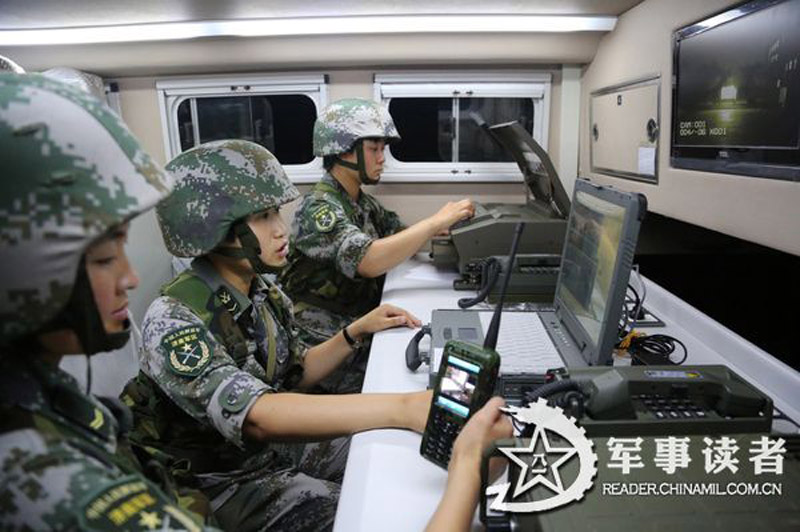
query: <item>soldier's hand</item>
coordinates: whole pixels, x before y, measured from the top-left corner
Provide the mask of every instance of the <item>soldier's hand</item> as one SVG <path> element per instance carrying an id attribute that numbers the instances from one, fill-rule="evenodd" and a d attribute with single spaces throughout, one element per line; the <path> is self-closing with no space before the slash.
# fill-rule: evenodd
<path id="1" fill-rule="evenodd" d="M 401 308 L 388 304 L 382 304 L 357 320 L 349 326 L 348 331 L 351 335 L 361 336 L 391 328 L 403 326 L 413 329 L 421 326 L 421 321 L 412 314 Z"/>
<path id="2" fill-rule="evenodd" d="M 500 409 L 505 404 L 502 398 L 492 397 L 484 407 L 474 414 L 460 432 L 454 443 L 452 456 L 451 467 L 458 462 L 469 464 L 463 467 L 479 467 L 483 451 L 496 439 L 508 438 L 512 436 L 512 426 L 508 417 L 504 416 Z M 493 460 L 491 466 L 493 477 L 502 472 L 503 460 Z"/>
<path id="3" fill-rule="evenodd" d="M 469 199 L 464 199 L 456 202 L 449 202 L 440 209 L 433 217 L 436 222 L 437 228 L 436 233 L 446 230 L 455 223 L 463 219 L 473 217 L 475 208 L 473 202 Z"/>

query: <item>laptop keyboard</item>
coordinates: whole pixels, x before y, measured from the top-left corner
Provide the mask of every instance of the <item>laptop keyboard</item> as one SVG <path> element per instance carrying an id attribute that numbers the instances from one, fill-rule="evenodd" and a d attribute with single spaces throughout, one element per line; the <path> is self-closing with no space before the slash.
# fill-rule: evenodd
<path id="1" fill-rule="evenodd" d="M 538 314 L 527 312 L 507 312 L 502 315 L 500 330 L 498 336 L 497 351 L 501 356 L 500 374 L 539 373 L 544 373 L 549 369 L 560 367 L 564 365 L 561 358 L 551 340 Z M 482 313 L 480 317 L 483 330 L 487 330 L 491 321 L 491 313 Z"/>

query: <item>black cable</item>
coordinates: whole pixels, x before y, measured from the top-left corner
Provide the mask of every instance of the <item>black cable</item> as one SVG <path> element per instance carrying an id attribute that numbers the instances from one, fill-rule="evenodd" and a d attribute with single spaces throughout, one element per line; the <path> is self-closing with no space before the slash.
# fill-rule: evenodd
<path id="1" fill-rule="evenodd" d="M 564 380 L 551 382 L 538 387 L 535 390 L 525 393 L 525 400 L 529 403 L 533 403 L 539 398 L 548 398 L 553 394 L 571 390 L 582 391 L 579 381 L 570 380 Z"/>
<path id="2" fill-rule="evenodd" d="M 528 404 L 536 402 L 540 398 L 546 398 L 549 405 L 556 405 L 563 408 L 567 405 L 551 397 L 557 394 L 573 394 L 579 403 L 578 407 L 582 415 L 584 402 L 587 398 L 587 394 L 583 391 L 582 382 L 570 379 L 551 382 L 543 385 L 530 392 L 525 393 L 525 400 Z M 532 424 L 525 427 L 520 432 L 523 438 L 532 436 L 536 426 Z"/>
<path id="3" fill-rule="evenodd" d="M 640 365 L 669 364 L 679 365 L 684 363 L 688 356 L 688 351 L 685 345 L 679 339 L 663 334 L 632 336 L 627 347 L 627 351 L 631 355 L 633 364 Z M 620 324 L 619 340 L 615 346 L 619 349 L 627 336 L 634 331 L 644 303 L 643 299 L 632 284 L 628 284 L 623 311 L 623 317 Z M 676 344 L 680 345 L 683 351 L 683 356 L 679 362 L 673 362 L 669 356 L 676 350 Z M 632 311 L 628 306 L 632 303 Z M 633 293 L 632 298 L 627 292 Z"/>
<path id="4" fill-rule="evenodd" d="M 654 334 L 656 335 L 640 336 L 631 338 L 628 350 L 633 360 L 634 364 L 649 365 L 653 364 L 653 357 L 657 358 L 664 358 L 663 363 L 680 365 L 684 363 L 688 356 L 688 351 L 684 343 L 678 339 L 664 334 Z M 673 362 L 670 360 L 670 356 L 676 349 L 676 344 L 680 345 L 683 350 L 683 356 L 679 362 Z"/>
<path id="5" fill-rule="evenodd" d="M 466 297 L 458 300 L 458 306 L 463 309 L 469 308 L 485 300 L 496 283 L 502 270 L 501 262 L 493 256 L 481 262 L 481 281 L 482 285 L 478 293 L 474 298 Z"/>
<path id="6" fill-rule="evenodd" d="M 622 339 L 628 334 L 629 330 L 628 323 L 632 324 L 630 330 L 634 328 L 643 304 L 638 292 L 631 284 L 628 284 L 628 291 L 626 293 L 622 316 L 620 321 L 619 338 Z M 633 313 L 629 310 L 629 306 L 632 302 Z M 628 296 L 628 292 L 633 292 L 633 297 Z"/>

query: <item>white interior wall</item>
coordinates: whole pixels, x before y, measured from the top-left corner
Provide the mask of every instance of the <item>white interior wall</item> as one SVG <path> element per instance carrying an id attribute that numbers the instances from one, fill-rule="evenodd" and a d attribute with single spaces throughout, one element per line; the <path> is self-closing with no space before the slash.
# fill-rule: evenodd
<path id="1" fill-rule="evenodd" d="M 394 184 L 381 184 L 371 188 L 370 192 L 376 196 L 389 208 L 397 211 L 406 224 L 412 224 L 432 214 L 448 201 L 453 201 L 466 197 L 482 202 L 524 202 L 525 190 L 523 183 L 477 184 L 426 184 L 400 183 Z M 131 310 L 137 322 L 141 320 L 150 302 L 156 296 L 159 286 L 170 278 L 170 258 L 164 247 L 154 213 L 150 212 L 132 222 L 128 249 L 133 265 L 140 273 L 140 287 L 131 295 Z M 163 137 L 154 77 L 117 78 L 123 117 L 146 150 L 160 163 L 165 164 Z M 553 73 L 549 140 L 551 154 L 556 168 L 560 170 L 560 160 L 577 161 L 577 124 L 572 118 L 578 107 L 577 88 L 580 83 L 573 66 L 569 72 L 568 100 L 562 100 L 560 69 L 547 70 Z M 373 75 L 381 70 L 357 69 L 329 70 L 329 101 L 349 97 L 373 98 Z M 575 165 L 566 164 L 563 174 L 565 184 L 570 190 L 575 178 Z M 298 202 L 285 206 L 282 212 L 287 221 L 291 220 Z M 309 184 L 299 187 L 303 193 L 309 189 Z M 562 117 L 566 118 L 568 124 L 562 124 Z M 529 65 L 526 69 L 537 68 Z"/>
<path id="2" fill-rule="evenodd" d="M 800 183 L 678 169 L 669 167 L 671 117 L 672 31 L 733 5 L 737 0 L 646 0 L 621 16 L 614 31 L 603 37 L 595 57 L 586 70 L 581 88 L 580 149 L 580 173 L 601 182 L 646 194 L 651 211 L 800 256 Z M 659 142 L 658 186 L 591 173 L 588 104 L 591 92 L 639 78 L 654 73 L 661 74 L 661 132 Z"/>

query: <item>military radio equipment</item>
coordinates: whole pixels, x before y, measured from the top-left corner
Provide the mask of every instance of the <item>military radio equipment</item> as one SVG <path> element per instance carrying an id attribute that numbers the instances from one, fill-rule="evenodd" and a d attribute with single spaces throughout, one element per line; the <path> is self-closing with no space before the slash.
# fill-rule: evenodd
<path id="1" fill-rule="evenodd" d="M 528 398 L 549 397 L 584 428 L 589 436 L 627 436 L 769 432 L 772 423 L 773 405 L 772 400 L 726 366 L 720 365 L 702 366 L 621 366 L 610 368 L 563 368 L 548 372 L 546 379 L 550 382 L 536 391 Z"/>
<path id="2" fill-rule="evenodd" d="M 712 474 L 706 471 L 701 453 L 708 437 L 700 434 L 680 437 L 687 450 L 695 456 L 682 467 L 669 470 L 659 466 L 655 459 L 660 438 L 656 436 L 637 436 L 638 454 L 642 459 L 638 466 L 629 470 L 608 465 L 615 459 L 611 437 L 591 437 L 592 448 L 597 457 L 596 476 L 590 481 L 593 488 L 586 491 L 579 501 L 546 511 L 530 512 L 492 511 L 495 500 L 487 501 L 489 457 L 506 457 L 499 449 L 529 447 L 530 439 L 496 440 L 483 456 L 480 518 L 489 532 L 514 530 L 548 532 L 569 532 L 591 530 L 598 532 L 677 530 L 684 532 L 748 532 L 754 530 L 795 532 L 800 522 L 800 509 L 795 492 L 789 486 L 800 486 L 800 434 L 739 433 L 725 436 L 742 453 L 764 438 L 774 442 L 783 440 L 782 470 L 780 474 L 757 474 L 753 463 L 744 458 L 734 471 L 726 468 Z M 553 491 L 542 482 L 514 498 L 512 494 L 523 474 L 530 485 L 531 473 L 509 462 L 508 480 L 511 487 L 500 502 L 508 502 L 511 496 L 513 504 L 540 503 L 553 498 Z M 580 461 L 574 458 L 558 468 L 560 481 L 565 490 L 580 482 Z M 758 487 L 760 496 L 736 496 L 735 489 Z"/>
<path id="3" fill-rule="evenodd" d="M 562 250 L 570 205 L 570 200 L 547 153 L 518 122 L 511 122 L 488 127 L 478 116 L 473 117 L 485 132 L 509 151 L 522 172 L 527 189 L 525 204 L 476 203 L 474 216 L 468 220 L 463 220 L 453 225 L 448 236 L 434 238 L 431 243 L 431 256 L 436 266 L 456 267 L 463 278 L 454 282 L 454 289 L 479 289 L 475 285 L 475 272 L 481 268 L 480 261 L 493 256 L 505 256 L 512 239 L 514 226 L 518 223 L 523 223 L 528 227 L 518 247 L 521 257 L 526 255 L 549 254 L 559 258 Z M 530 283 L 520 282 L 514 278 L 528 276 L 539 277 L 538 272 L 526 270 L 521 261 L 519 269 L 513 277 L 510 287 L 515 299 L 520 299 L 516 292 L 521 292 L 524 298 L 529 288 L 535 297 L 542 292 L 537 282 Z M 556 275 L 549 278 L 554 288 Z"/>
<path id="4" fill-rule="evenodd" d="M 724 365 L 702 366 L 641 366 L 564 368 L 547 372 L 548 383 L 527 394 L 528 404 L 541 405 L 542 398 L 563 411 L 564 416 L 555 420 L 541 416 L 537 422 L 524 425 L 520 438 L 495 441 L 484 453 L 481 466 L 481 494 L 487 494 L 489 462 L 492 457 L 508 457 L 508 448 L 527 449 L 543 429 L 562 429 L 559 436 L 574 434 L 573 428 L 590 439 L 596 458 L 594 489 L 589 485 L 579 504 L 570 504 L 552 511 L 511 510 L 552 498 L 554 492 L 542 486 L 512 494 L 496 491 L 503 499 L 490 504 L 501 512 L 492 511 L 485 497 L 481 496 L 480 518 L 489 530 L 537 530 L 546 531 L 584 530 L 587 522 L 595 523 L 597 530 L 655 530 L 660 523 L 680 523 L 680 530 L 704 531 L 713 521 L 715 530 L 795 530 L 800 515 L 795 497 L 773 497 L 767 506 L 757 497 L 675 497 L 678 487 L 713 481 L 719 485 L 763 481 L 749 463 L 737 469 L 710 476 L 702 459 L 696 456 L 681 467 L 670 471 L 657 465 L 658 442 L 667 436 L 678 437 L 690 452 L 699 455 L 712 436 L 725 435 L 734 446 L 744 448 L 766 437 L 772 429 L 773 404 L 770 398 Z M 784 439 L 786 444 L 783 483 L 796 484 L 800 478 L 800 437 L 793 435 L 770 435 L 773 440 Z M 628 471 L 608 465 L 616 459 L 611 444 L 616 440 L 636 441 L 637 456 L 650 457 Z M 629 497 L 606 496 L 607 487 L 623 485 L 631 486 L 651 485 L 674 491 L 661 493 L 664 497 L 638 497 L 634 505 Z M 584 479 L 582 462 L 574 458 L 558 470 L 565 492 Z M 525 471 L 509 463 L 509 486 L 517 486 Z M 742 514 L 749 516 L 746 523 L 740 524 Z M 686 513 L 687 503 L 693 508 L 690 516 Z"/>
<path id="5" fill-rule="evenodd" d="M 439 368 L 428 418 L 422 440 L 420 454 L 443 468 L 448 466 L 454 441 L 461 429 L 474 412 L 480 409 L 491 396 L 494 390 L 500 366 L 500 355 L 495 351 L 501 318 L 504 294 L 508 283 L 508 277 L 506 277 L 501 295 L 482 347 L 472 343 L 452 339 L 446 343 Z M 520 223 L 516 227 L 509 257 L 509 262 L 513 263 L 524 225 Z"/>
<path id="6" fill-rule="evenodd" d="M 561 256 L 557 254 L 519 254 L 513 266 L 509 267 L 507 256 L 495 256 L 468 262 L 461 278 L 454 281 L 454 290 L 478 290 L 476 297 L 462 298 L 458 303 L 460 308 L 469 308 L 487 299 L 491 303 L 496 302 L 499 292 L 497 281 L 510 273 L 510 278 L 506 299 L 511 302 L 522 302 L 553 303 L 559 271 Z"/>

